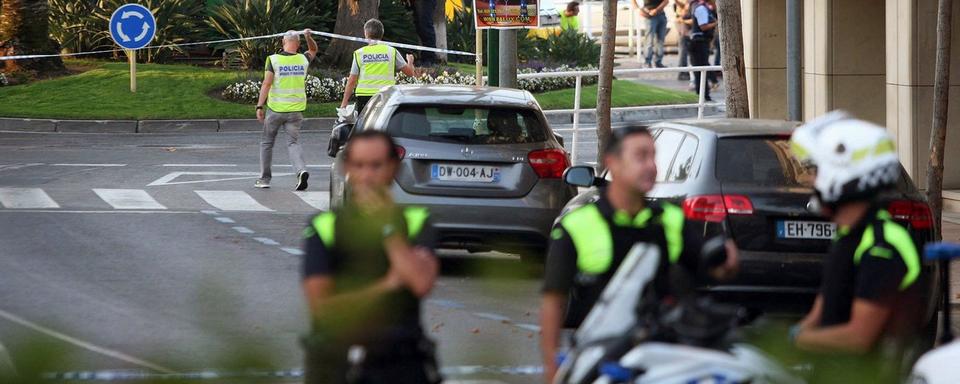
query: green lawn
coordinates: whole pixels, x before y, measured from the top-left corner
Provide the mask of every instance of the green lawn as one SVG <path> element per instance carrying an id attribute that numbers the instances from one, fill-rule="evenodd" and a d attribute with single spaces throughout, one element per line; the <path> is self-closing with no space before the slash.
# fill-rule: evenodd
<path id="1" fill-rule="evenodd" d="M 613 84 L 612 107 L 620 107 L 650 105 L 697 103 L 698 99 L 695 93 L 666 89 L 625 80 L 615 80 Z M 573 109 L 574 89 L 567 89 L 551 91 L 534 95 L 543 109 Z M 584 86 L 581 95 L 581 108 L 596 108 L 597 85 Z"/>
<path id="2" fill-rule="evenodd" d="M 253 106 L 220 100 L 210 96 L 211 92 L 228 84 L 248 78 L 251 74 L 246 72 L 221 70 L 183 65 L 160 65 L 138 64 L 138 93 L 129 93 L 128 65 L 124 63 L 108 63 L 92 61 L 71 61 L 69 65 L 81 65 L 92 69 L 80 74 L 36 82 L 20 86 L 0 87 L 0 117 L 79 119 L 168 119 L 255 118 Z M 615 81 L 613 98 L 615 106 L 685 103 L 696 102 L 696 97 L 690 93 L 667 90 L 626 81 Z M 573 89 L 542 93 L 535 95 L 545 109 L 572 109 Z M 335 116 L 335 103 L 310 103 L 305 116 L 310 117 Z M 595 107 L 596 86 L 584 87 L 582 108 Z"/>

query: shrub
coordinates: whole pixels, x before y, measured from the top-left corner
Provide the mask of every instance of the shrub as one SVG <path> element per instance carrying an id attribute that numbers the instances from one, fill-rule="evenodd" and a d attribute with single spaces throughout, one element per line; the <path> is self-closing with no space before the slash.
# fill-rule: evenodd
<path id="1" fill-rule="evenodd" d="M 585 35 L 576 31 L 567 29 L 558 34 L 552 34 L 546 39 L 540 39 L 536 42 L 537 50 L 536 58 L 541 59 L 554 64 L 567 65 L 572 67 L 593 66 L 599 65 L 599 61 L 601 46 Z"/>
<path id="2" fill-rule="evenodd" d="M 193 0 L 142 0 L 137 3 L 150 9 L 156 18 L 156 34 L 150 46 L 176 44 L 196 41 L 201 36 L 198 32 L 204 12 L 204 4 Z M 94 13 L 100 24 L 98 31 L 97 43 L 110 47 L 114 47 L 109 35 L 109 20 L 115 10 L 130 1 L 127 0 L 99 0 Z M 182 47 L 166 47 L 157 49 L 142 49 L 137 52 L 145 62 L 167 63 L 174 54 L 187 54 Z"/>
<path id="3" fill-rule="evenodd" d="M 447 39 L 448 49 L 469 52 L 475 52 L 476 48 L 475 42 L 476 36 L 476 31 L 474 25 L 472 9 L 462 6 L 454 10 L 454 15 L 452 19 L 448 20 L 447 31 Z M 453 55 L 448 55 L 448 60 L 458 62 L 472 63 L 475 62 L 475 58 L 471 56 Z"/>
<path id="4" fill-rule="evenodd" d="M 210 10 L 207 23 L 211 28 L 215 39 L 227 39 L 265 35 L 287 30 L 298 30 L 310 27 L 315 28 L 314 23 L 319 21 L 317 15 L 314 11 L 318 9 L 316 1 L 302 1 L 298 2 L 263 0 L 231 0 L 223 3 Z M 249 69 L 263 65 L 267 57 L 281 49 L 280 38 L 271 39 L 249 40 L 219 44 L 214 47 L 220 49 L 235 48 L 239 53 L 240 58 Z"/>
<path id="5" fill-rule="evenodd" d="M 112 43 L 109 39 L 109 34 L 100 33 L 107 27 L 107 23 L 95 16 L 95 12 L 99 9 L 97 0 L 49 0 L 49 27 L 51 37 L 58 42 L 63 49 L 68 52 L 79 52 L 96 50 Z"/>
<path id="6" fill-rule="evenodd" d="M 414 18 L 412 10 L 406 6 L 407 0 L 381 0 L 379 7 L 379 19 L 384 25 L 384 40 L 394 42 L 419 45 L 420 41 L 415 29 Z"/>
<path id="7" fill-rule="evenodd" d="M 340 101 L 344 91 L 345 85 L 344 81 L 339 81 L 329 78 L 321 78 L 308 74 L 306 82 L 306 90 L 307 96 L 310 101 L 322 103 Z M 254 80 L 245 80 L 227 86 L 221 93 L 222 97 L 228 100 L 249 103 L 254 103 L 258 101 L 262 81 Z"/>

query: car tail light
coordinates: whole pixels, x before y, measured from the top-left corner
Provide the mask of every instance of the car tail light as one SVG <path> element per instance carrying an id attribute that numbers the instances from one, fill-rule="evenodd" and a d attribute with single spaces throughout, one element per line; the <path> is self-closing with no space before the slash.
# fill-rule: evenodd
<path id="1" fill-rule="evenodd" d="M 528 160 L 534 170 L 540 178 L 547 179 L 559 179 L 563 177 L 563 173 L 571 165 L 566 152 L 560 149 L 547 149 L 534 151 L 528 154 Z"/>
<path id="2" fill-rule="evenodd" d="M 684 200 L 682 208 L 687 219 L 699 221 L 716 222 L 722 222 L 727 215 L 748 215 L 753 214 L 753 207 L 751 202 L 748 197 L 741 195 L 704 195 L 690 197 Z"/>
<path id="3" fill-rule="evenodd" d="M 399 159 L 402 160 L 404 159 L 406 151 L 404 147 L 399 145 L 396 145 L 395 148 L 396 153 L 397 153 Z"/>
<path id="4" fill-rule="evenodd" d="M 932 213 L 929 207 L 926 203 L 922 202 L 906 200 L 896 200 L 889 203 L 888 210 L 895 220 L 906 222 L 910 224 L 913 229 L 929 229 L 933 227 L 933 222 Z"/>

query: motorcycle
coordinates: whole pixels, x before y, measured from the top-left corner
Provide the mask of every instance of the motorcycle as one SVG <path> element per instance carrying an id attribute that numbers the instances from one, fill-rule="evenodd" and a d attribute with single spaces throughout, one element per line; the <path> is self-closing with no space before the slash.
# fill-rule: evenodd
<path id="1" fill-rule="evenodd" d="M 934 260 L 942 263 L 941 270 L 944 274 L 941 279 L 943 296 L 941 324 L 942 332 L 940 340 L 941 346 L 921 356 L 914 366 L 907 383 L 916 384 L 947 384 L 960 383 L 960 369 L 955 368 L 956 363 L 960 358 L 960 341 L 953 341 L 954 337 L 952 330 L 949 295 L 950 290 L 949 275 L 949 261 L 960 257 L 960 244 L 942 243 L 935 243 L 925 247 L 924 256 L 929 260 Z"/>
<path id="2" fill-rule="evenodd" d="M 793 376 L 757 348 L 734 341 L 734 331 L 747 314 L 741 308 L 715 302 L 707 298 L 683 298 L 674 303 L 654 298 L 653 283 L 660 261 L 659 248 L 639 242 L 631 250 L 574 336 L 573 347 L 560 364 L 554 384 L 673 383 L 693 384 L 704 383 L 805 383 Z M 726 258 L 723 238 L 714 238 L 704 244 L 701 265 L 712 268 L 723 263 Z M 670 279 L 673 285 L 689 284 L 690 279 L 672 268 Z"/>

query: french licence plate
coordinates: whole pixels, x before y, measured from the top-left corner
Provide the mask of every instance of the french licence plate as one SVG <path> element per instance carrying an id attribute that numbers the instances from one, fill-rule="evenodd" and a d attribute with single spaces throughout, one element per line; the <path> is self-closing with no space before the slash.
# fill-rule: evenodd
<path id="1" fill-rule="evenodd" d="M 789 239 L 832 239 L 836 229 L 835 223 L 825 222 L 800 221 L 777 221 L 777 237 Z"/>
<path id="2" fill-rule="evenodd" d="M 444 181 L 476 182 L 485 183 L 495 183 L 500 181 L 501 173 L 500 167 L 490 166 L 466 165 L 440 164 L 432 164 L 431 169 L 431 178 L 435 180 Z"/>

